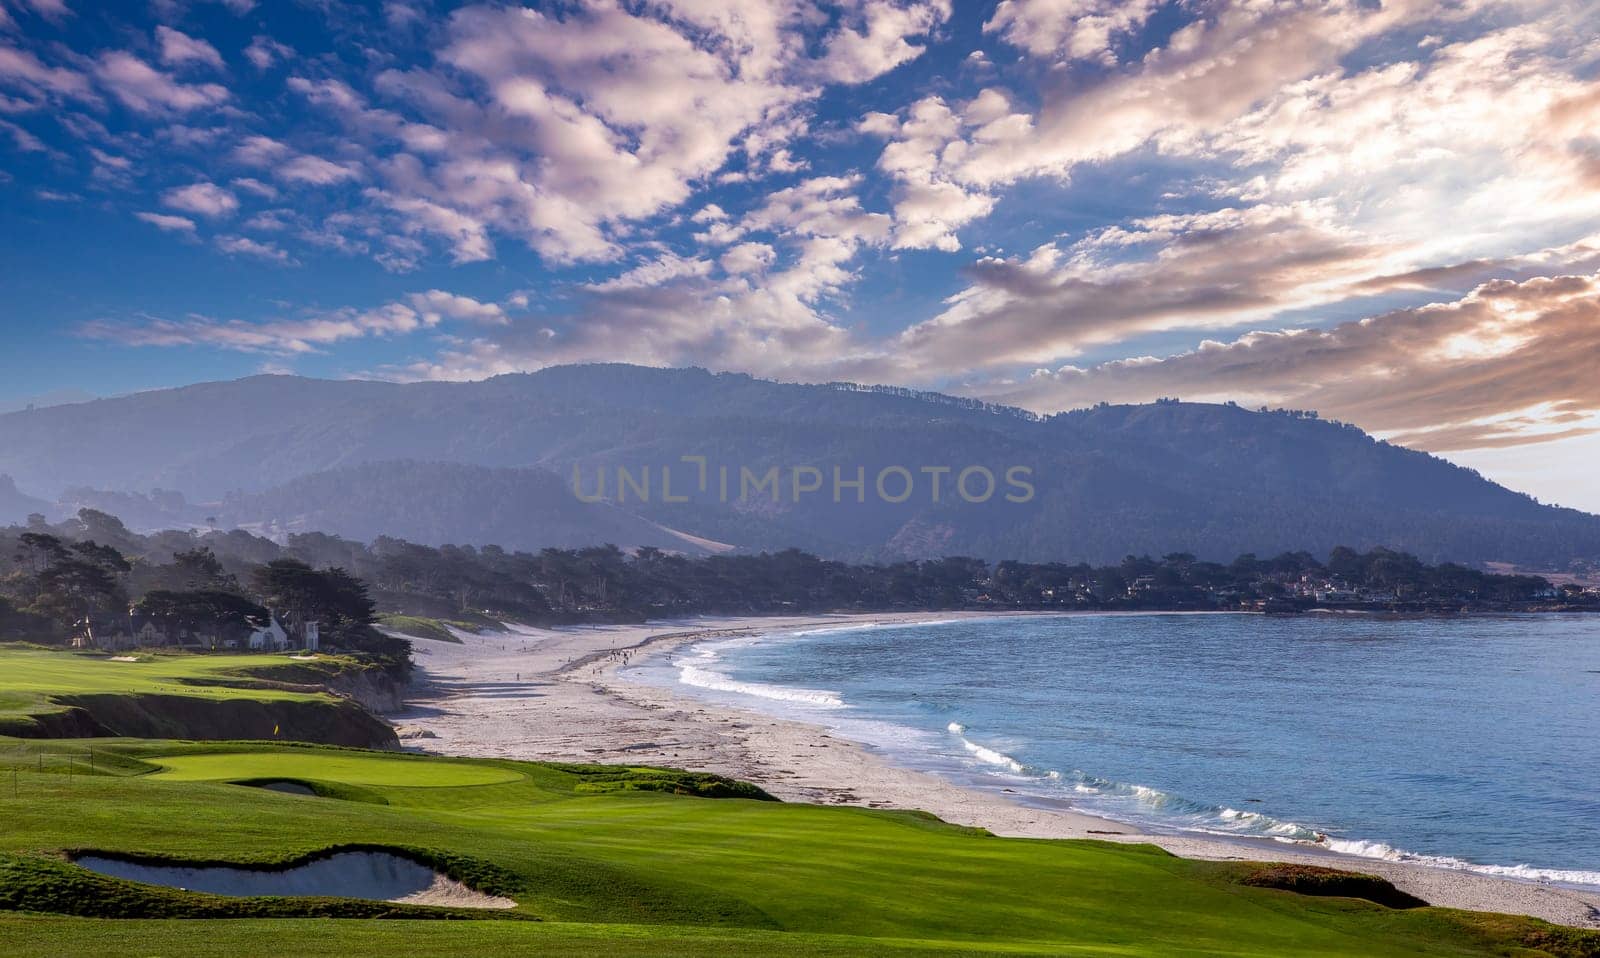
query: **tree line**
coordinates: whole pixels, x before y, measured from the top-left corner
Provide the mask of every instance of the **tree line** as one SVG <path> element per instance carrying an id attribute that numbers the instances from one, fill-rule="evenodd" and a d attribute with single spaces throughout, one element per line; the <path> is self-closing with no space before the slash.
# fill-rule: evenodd
<path id="1" fill-rule="evenodd" d="M 405 645 L 373 628 L 382 613 L 416 615 L 484 623 L 506 619 L 536 624 L 639 620 L 672 616 L 991 608 L 1040 609 L 1292 609 L 1331 604 L 1404 609 L 1524 608 L 1559 600 L 1576 607 L 1596 600 L 1573 585 L 1557 591 L 1541 576 L 1497 574 L 1450 563 L 1430 565 L 1402 551 L 1335 548 L 1324 560 L 1302 551 L 1264 558 L 1246 554 L 1224 564 L 1185 553 L 1127 557 L 1118 564 L 991 562 L 966 557 L 870 564 L 826 560 L 797 549 L 691 558 L 647 546 L 630 553 L 612 545 L 532 552 L 468 546 L 429 547 L 385 536 L 366 544 L 320 533 L 290 535 L 283 544 L 245 532 L 166 532 L 137 536 L 111 515 L 87 509 L 55 527 L 38 518 L 27 526 L 0 530 L 0 637 L 65 643 L 88 615 L 129 609 L 173 623 L 214 622 L 258 623 L 270 615 L 321 622 L 325 644 L 403 662 Z"/>
<path id="2" fill-rule="evenodd" d="M 377 659 L 384 665 L 404 670 L 409 664 L 409 645 L 375 629 L 379 612 L 364 580 L 338 566 L 317 567 L 287 554 L 263 554 L 257 562 L 230 551 L 225 559 L 199 537 L 188 533 L 162 533 L 149 537 L 133 534 L 114 516 L 85 508 L 73 519 L 52 527 L 37 517 L 27 526 L 0 530 L 0 637 L 63 645 L 85 635 L 92 621 L 123 616 L 153 621 L 169 634 L 244 635 L 277 619 L 294 624 L 317 622 L 324 645 Z"/>

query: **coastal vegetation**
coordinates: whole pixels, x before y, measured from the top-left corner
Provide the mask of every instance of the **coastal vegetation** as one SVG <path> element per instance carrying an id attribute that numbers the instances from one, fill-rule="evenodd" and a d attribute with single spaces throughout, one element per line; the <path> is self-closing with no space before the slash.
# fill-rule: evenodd
<path id="1" fill-rule="evenodd" d="M 132 533 L 114 516 L 86 509 L 72 519 L 53 527 L 39 522 L 0 531 L 0 640 L 23 640 L 84 648 L 117 649 L 154 645 L 203 650 L 254 648 L 280 643 L 312 650 L 324 646 L 357 655 L 403 679 L 410 668 L 409 643 L 376 629 L 377 609 L 364 582 L 335 564 L 314 568 L 261 539 L 248 559 L 235 551 L 226 565 L 209 546 L 182 532 L 145 537 Z M 262 630 L 270 626 L 276 631 L 268 638 Z"/>
<path id="2" fill-rule="evenodd" d="M 9 957 L 96 953 L 223 955 L 538 954 L 855 955 L 1101 954 L 1222 956 L 1337 955 L 1596 955 L 1597 935 L 1532 920 L 1372 902 L 1389 886 L 1373 878 L 1311 896 L 1265 886 L 1249 868 L 1177 858 L 1150 846 L 999 838 L 913 813 L 789 804 L 738 797 L 737 787 L 657 788 L 676 774 L 659 770 L 439 758 L 290 745 L 127 741 L 32 744 L 0 740 L 0 816 L 0 938 Z M 225 898 L 107 878 L 72 864 L 85 853 L 155 864 L 276 868 L 348 850 L 384 851 L 425 863 L 470 888 L 516 901 L 508 912 L 426 908 L 343 899 Z M 243 786 L 266 777 L 319 784 L 316 796 Z"/>
<path id="3" fill-rule="evenodd" d="M 1116 564 L 989 562 L 967 556 L 866 565 L 827 560 L 799 550 L 695 557 L 647 546 L 628 553 L 613 545 L 521 552 L 493 546 L 425 546 L 386 536 L 367 544 L 320 533 L 291 534 L 281 543 L 243 531 L 131 533 L 116 517 L 87 509 L 71 520 L 0 529 L 0 640 L 108 647 L 87 634 L 85 623 L 150 621 L 164 644 L 206 650 L 239 646 L 250 629 L 278 616 L 290 625 L 317 623 L 323 647 L 356 656 L 403 680 L 409 667 L 409 639 L 455 642 L 454 630 L 473 631 L 507 620 L 536 624 L 639 620 L 694 615 L 974 609 L 1085 610 L 1259 610 L 1279 613 L 1321 608 L 1433 612 L 1600 608 L 1600 593 L 1570 582 L 1557 587 L 1541 576 L 1494 573 L 1452 563 L 1430 565 L 1403 551 L 1338 547 L 1323 559 L 1302 551 L 1264 558 L 1246 554 L 1224 564 L 1185 553 L 1126 557 Z"/>

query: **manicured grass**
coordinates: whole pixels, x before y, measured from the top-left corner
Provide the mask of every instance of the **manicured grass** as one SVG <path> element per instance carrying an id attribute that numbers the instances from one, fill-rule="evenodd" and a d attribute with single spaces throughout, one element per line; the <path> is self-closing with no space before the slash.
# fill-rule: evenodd
<path id="1" fill-rule="evenodd" d="M 243 697 L 263 701 L 301 701 L 328 700 L 327 696 L 268 687 L 239 688 L 250 669 L 276 667 L 294 663 L 282 655 L 234 654 L 204 655 L 137 653 L 138 661 L 119 661 L 101 654 L 79 654 L 30 648 L 0 648 L 0 720 L 62 711 L 64 707 L 52 701 L 54 696 L 108 694 L 163 694 L 217 700 Z"/>
<path id="2" fill-rule="evenodd" d="M 646 925 L 461 922 L 310 920 L 125 921 L 0 917 L 0 937 L 9 958 L 60 958 L 63 954 L 165 956 L 200 958 L 283 958 L 285 942 L 292 942 L 294 958 L 350 958 L 357 955 L 390 958 L 460 958 L 464 956 L 536 955 L 545 958 L 661 958 L 665 956 L 702 956 L 706 958 L 746 958 L 756 955 L 778 958 L 842 958 L 866 955 L 889 955 L 907 958 L 958 958 L 981 955 L 1082 955 L 1107 956 L 1140 952 L 1085 945 L 999 943 L 978 947 L 971 943 L 893 940 L 725 929 L 700 929 Z M 1218 952 L 1187 950 L 1176 954 L 1200 956 Z"/>
<path id="3" fill-rule="evenodd" d="M 452 761 L 373 756 L 360 753 L 301 754 L 246 751 L 227 753 L 187 755 L 148 759 L 161 769 L 152 778 L 165 781 L 210 782 L 255 779 L 305 779 L 364 786 L 417 787 L 464 787 L 522 781 L 523 775 L 512 768 Z"/>
<path id="4" fill-rule="evenodd" d="M 0 952 L 10 955 L 117 953 L 147 955 L 652 955 L 1061 954 L 1194 956 L 1600 954 L 1600 939 L 1517 918 L 1484 919 L 1432 908 L 1397 910 L 1346 898 L 1306 896 L 1239 883 L 1238 868 L 1177 859 L 1149 846 L 1002 839 L 914 814 L 678 795 L 596 784 L 662 780 L 663 771 L 396 756 L 316 747 L 129 741 L 97 746 L 97 774 L 68 777 L 58 761 L 75 745 L 51 742 L 59 760 L 42 773 L 19 752 L 15 789 L 0 744 L 0 854 L 30 878 L 34 910 L 74 911 L 73 892 L 27 862 L 75 849 L 193 861 L 273 864 L 352 842 L 410 849 L 433 856 L 456 876 L 519 902 L 518 914 L 541 921 L 426 922 L 276 919 L 118 922 L 0 915 Z M 232 776 L 329 781 L 375 794 L 388 804 L 282 794 L 200 779 Z M 141 886 L 125 886 L 116 900 L 136 903 Z M 1542 941 L 1554 951 L 1513 951 Z"/>
<path id="5" fill-rule="evenodd" d="M 0 734 L 39 738 L 65 738 L 108 734 L 195 739 L 282 739 L 383 747 L 396 743 L 391 729 L 354 703 L 321 690 L 328 683 L 369 667 L 348 657 L 321 655 L 305 660 L 285 655 L 237 654 L 136 653 L 133 662 L 94 653 L 76 653 L 19 646 L 0 646 Z"/>

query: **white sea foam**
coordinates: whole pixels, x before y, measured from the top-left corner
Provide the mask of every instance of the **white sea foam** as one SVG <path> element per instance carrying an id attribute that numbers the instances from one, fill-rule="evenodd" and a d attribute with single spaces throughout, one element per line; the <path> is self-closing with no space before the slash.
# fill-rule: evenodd
<path id="1" fill-rule="evenodd" d="M 1025 771 L 1025 766 L 1013 758 L 1002 753 L 973 742 L 963 737 L 961 741 L 965 749 L 977 759 L 987 764 L 994 765 L 1006 768 L 1015 773 L 1021 773 Z"/>
<path id="2" fill-rule="evenodd" d="M 948 732 L 954 734 L 965 750 L 982 763 L 1004 768 L 1014 773 L 1020 774 L 1027 771 L 1027 766 L 1009 755 L 972 741 L 963 735 L 967 728 L 958 722 L 951 722 L 947 727 Z"/>
<path id="3" fill-rule="evenodd" d="M 675 661 L 679 682 L 693 687 L 754 697 L 822 709 L 841 709 L 846 707 L 839 693 L 834 691 L 785 686 L 767 683 L 741 681 L 711 667 L 720 659 L 720 652 L 731 647 L 752 644 L 753 639 L 741 637 L 693 647 L 686 656 Z"/>
<path id="4" fill-rule="evenodd" d="M 814 707 L 833 709 L 845 708 L 845 704 L 837 692 L 784 686 L 761 683 L 739 681 L 718 672 L 691 666 L 682 666 L 678 677 L 683 683 L 695 687 L 758 697 L 777 701 L 808 705 Z"/>
<path id="5" fill-rule="evenodd" d="M 904 629 L 953 624 L 968 620 L 951 618 L 938 620 L 920 620 L 912 622 L 898 621 L 873 621 L 836 625 L 822 626 L 771 634 L 791 637 L 807 637 L 811 636 L 890 629 Z"/>
<path id="6" fill-rule="evenodd" d="M 1541 868 L 1523 864 L 1506 866 L 1477 864 L 1453 857 L 1425 855 L 1411 852 L 1377 841 L 1329 838 L 1319 844 L 1332 851 L 1363 858 L 1397 862 L 1406 862 L 1528 881 L 1593 886 L 1600 886 L 1600 871 Z"/>
<path id="7" fill-rule="evenodd" d="M 1132 802 L 1088 806 L 1111 817 L 1124 819 L 1133 824 L 1157 825 L 1191 832 L 1228 837 L 1266 838 L 1294 845 L 1311 846 L 1348 856 L 1437 867 L 1529 881 L 1600 887 L 1600 871 L 1542 868 L 1521 864 L 1511 866 L 1473 863 L 1459 858 L 1414 853 L 1377 840 L 1332 837 L 1313 827 L 1259 813 L 1222 806 L 1205 806 L 1144 785 L 1110 782 L 1086 778 L 1072 787 L 1077 794 L 1121 798 Z"/>
<path id="8" fill-rule="evenodd" d="M 1332 837 L 1313 827 L 1255 812 L 1223 806 L 1207 806 L 1150 786 L 1104 780 L 1076 770 L 1065 776 L 1055 769 L 1039 773 L 1010 756 L 964 737 L 966 726 L 951 721 L 947 730 L 956 736 L 965 751 L 985 764 L 997 766 L 1017 774 L 1036 774 L 1051 786 L 1062 783 L 1087 801 L 1085 809 L 1136 825 L 1156 826 L 1221 837 L 1269 839 L 1293 845 L 1312 846 L 1352 857 L 1411 863 L 1529 881 L 1600 887 L 1600 871 L 1542 868 L 1526 865 L 1485 865 L 1445 856 L 1432 856 L 1406 851 L 1378 841 Z"/>

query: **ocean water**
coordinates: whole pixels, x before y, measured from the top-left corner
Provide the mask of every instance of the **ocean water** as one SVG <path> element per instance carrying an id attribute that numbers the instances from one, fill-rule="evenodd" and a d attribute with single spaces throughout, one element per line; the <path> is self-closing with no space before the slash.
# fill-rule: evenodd
<path id="1" fill-rule="evenodd" d="M 1600 616 L 1395 617 L 1325 613 L 1294 617 L 1156 614 L 973 619 L 920 625 L 824 629 L 704 643 L 648 659 L 630 671 L 635 679 L 673 685 L 698 696 L 826 725 L 908 764 L 978 787 L 1007 789 L 1024 800 L 1075 807 L 1149 829 L 1313 842 L 1338 851 L 1570 884 L 1600 885 Z"/>

